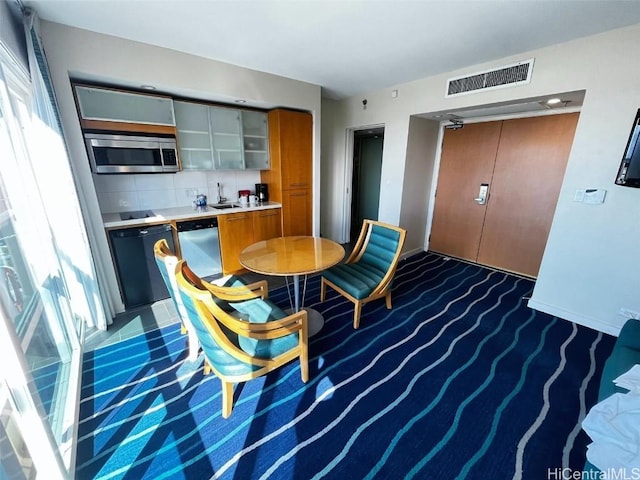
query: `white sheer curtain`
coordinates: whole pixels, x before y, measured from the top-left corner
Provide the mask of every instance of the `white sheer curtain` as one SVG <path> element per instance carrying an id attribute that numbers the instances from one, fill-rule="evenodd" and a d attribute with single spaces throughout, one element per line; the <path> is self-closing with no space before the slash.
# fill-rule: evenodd
<path id="1" fill-rule="evenodd" d="M 105 330 L 111 321 L 110 315 L 106 315 L 98 286 L 95 266 L 91 254 L 85 225 L 83 219 L 69 159 L 59 119 L 53 91 L 45 58 L 37 33 L 37 17 L 34 12 L 27 12 L 25 19 L 25 28 L 34 101 L 32 121 L 29 126 L 29 152 L 40 195 L 43 200 L 45 211 L 52 231 L 54 246 L 58 256 L 76 324 L 76 328 L 80 334 L 81 324 Z"/>
<path id="2" fill-rule="evenodd" d="M 0 286 L 0 349 L 3 362 L 0 372 L 0 382 L 5 382 L 13 398 L 20 398 L 19 416 L 9 413 L 25 441 L 36 469 L 52 478 L 67 478 L 66 472 L 71 464 L 74 427 L 79 396 L 81 364 L 81 349 L 72 306 L 55 247 L 53 234 L 34 172 L 37 167 L 32 160 L 28 143 L 34 141 L 32 124 L 34 117 L 31 112 L 31 83 L 28 72 L 15 62 L 0 41 L 0 210 L 0 268 L 3 274 Z M 50 374 L 46 382 L 41 382 L 43 367 Z M 0 439 L 3 447 L 7 445 L 6 437 Z M 25 451 L 24 445 L 17 443 L 19 451 Z"/>

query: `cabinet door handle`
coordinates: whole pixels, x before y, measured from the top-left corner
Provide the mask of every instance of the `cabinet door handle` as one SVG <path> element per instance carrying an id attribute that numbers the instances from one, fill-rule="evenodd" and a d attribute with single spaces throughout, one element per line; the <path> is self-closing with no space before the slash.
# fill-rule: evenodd
<path id="1" fill-rule="evenodd" d="M 244 216 L 240 217 L 236 217 L 227 219 L 227 221 L 234 221 L 243 220 L 248 218 L 247 216 Z"/>
<path id="2" fill-rule="evenodd" d="M 294 187 L 303 187 L 309 185 L 305 182 L 303 183 L 291 183 L 290 185 Z"/>
<path id="3" fill-rule="evenodd" d="M 292 193 L 291 196 L 307 196 L 307 193 Z"/>

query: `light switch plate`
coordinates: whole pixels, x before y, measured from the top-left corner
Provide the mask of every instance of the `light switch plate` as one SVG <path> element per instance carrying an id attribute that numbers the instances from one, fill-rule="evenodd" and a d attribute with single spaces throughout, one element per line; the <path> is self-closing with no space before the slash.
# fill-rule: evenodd
<path id="1" fill-rule="evenodd" d="M 591 204 L 603 204 L 606 194 L 606 190 L 602 189 L 577 189 L 574 194 L 573 201 L 582 203 Z"/>
<path id="2" fill-rule="evenodd" d="M 602 189 L 586 189 L 584 197 L 584 203 L 591 204 L 603 204 L 606 193 L 606 190 Z"/>

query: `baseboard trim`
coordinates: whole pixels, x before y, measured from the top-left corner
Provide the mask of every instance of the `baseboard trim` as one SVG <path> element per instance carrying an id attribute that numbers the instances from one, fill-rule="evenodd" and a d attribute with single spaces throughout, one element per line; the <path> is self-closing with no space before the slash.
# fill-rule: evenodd
<path id="1" fill-rule="evenodd" d="M 418 248 L 408 251 L 402 252 L 400 258 L 402 260 L 404 260 L 409 257 L 419 253 L 425 252 L 426 251 L 422 248 Z"/>
<path id="2" fill-rule="evenodd" d="M 532 309 L 546 313 L 575 323 L 608 334 L 615 336 L 618 336 L 622 325 L 613 325 L 597 319 L 583 316 L 556 306 L 530 299 L 527 305 Z"/>

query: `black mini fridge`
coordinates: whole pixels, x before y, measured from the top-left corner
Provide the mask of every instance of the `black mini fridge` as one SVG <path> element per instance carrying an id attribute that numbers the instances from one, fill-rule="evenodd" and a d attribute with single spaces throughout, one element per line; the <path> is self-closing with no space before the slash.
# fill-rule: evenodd
<path id="1" fill-rule="evenodd" d="M 111 246 L 117 272 L 121 292 L 126 309 L 147 305 L 170 296 L 155 260 L 153 249 L 156 242 L 161 239 L 166 239 L 172 251 L 176 250 L 170 225 L 158 225 L 154 226 L 111 230 L 110 235 Z"/>

